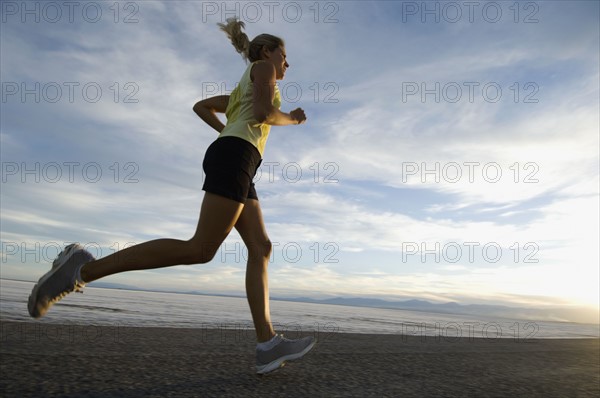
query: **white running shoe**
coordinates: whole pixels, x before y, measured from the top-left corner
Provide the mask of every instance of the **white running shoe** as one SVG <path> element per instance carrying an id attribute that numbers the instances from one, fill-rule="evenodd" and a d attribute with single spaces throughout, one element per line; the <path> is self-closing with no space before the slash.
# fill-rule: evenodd
<path id="1" fill-rule="evenodd" d="M 256 368 L 258 374 L 265 374 L 273 371 L 283 366 L 285 362 L 301 358 L 313 348 L 316 342 L 316 340 L 312 337 L 307 337 L 295 340 L 284 338 L 283 335 L 278 335 L 279 341 L 275 346 L 268 350 L 261 350 L 257 348 L 256 352 L 257 356 Z"/>
<path id="2" fill-rule="evenodd" d="M 36 318 L 42 317 L 49 309 L 53 304 L 57 302 L 69 293 L 75 291 L 80 292 L 85 285 L 83 281 L 77 278 L 81 266 L 96 259 L 92 255 L 79 244 L 71 244 L 62 251 L 53 262 L 51 270 L 41 277 L 38 282 L 34 287 L 28 301 L 28 310 L 31 317 Z"/>

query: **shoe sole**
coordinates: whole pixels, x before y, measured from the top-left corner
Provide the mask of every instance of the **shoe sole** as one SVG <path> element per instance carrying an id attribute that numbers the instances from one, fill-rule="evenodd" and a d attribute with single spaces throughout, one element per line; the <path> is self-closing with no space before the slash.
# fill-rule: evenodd
<path id="1" fill-rule="evenodd" d="M 51 270 L 43 276 L 40 279 L 33 289 L 28 300 L 28 309 L 30 316 L 37 319 L 43 316 L 47 312 L 48 308 L 43 311 L 38 311 L 38 296 L 39 288 L 51 277 L 77 252 L 77 249 L 83 249 L 80 245 L 74 244 L 66 247 L 53 262 Z"/>
<path id="2" fill-rule="evenodd" d="M 277 359 L 274 361 L 257 369 L 257 374 L 262 375 L 272 372 L 276 370 L 285 365 L 285 361 L 290 361 L 301 358 L 313 348 L 316 343 L 316 340 L 311 343 L 302 351 L 298 353 L 286 355 Z"/>

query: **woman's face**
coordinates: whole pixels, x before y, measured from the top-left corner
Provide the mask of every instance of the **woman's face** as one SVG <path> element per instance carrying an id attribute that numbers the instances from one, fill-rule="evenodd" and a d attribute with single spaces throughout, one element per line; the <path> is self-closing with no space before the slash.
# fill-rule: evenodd
<path id="1" fill-rule="evenodd" d="M 284 78 L 285 72 L 289 65 L 286 60 L 286 53 L 284 47 L 281 46 L 272 51 L 265 49 L 265 60 L 271 63 L 275 66 L 276 70 L 276 79 L 281 80 Z"/>

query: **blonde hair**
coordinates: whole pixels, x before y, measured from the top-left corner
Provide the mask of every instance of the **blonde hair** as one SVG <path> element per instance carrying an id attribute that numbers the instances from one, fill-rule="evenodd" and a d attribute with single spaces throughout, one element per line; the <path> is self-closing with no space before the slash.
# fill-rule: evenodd
<path id="1" fill-rule="evenodd" d="M 234 17 L 226 19 L 226 24 L 220 23 L 217 24 L 227 35 L 237 52 L 241 54 L 245 61 L 253 62 L 261 59 L 261 55 L 260 53 L 264 45 L 270 52 L 281 46 L 285 46 L 284 42 L 281 38 L 268 34 L 261 34 L 257 36 L 251 41 L 249 41 L 248 37 L 242 30 L 245 26 L 244 22 L 238 20 Z"/>

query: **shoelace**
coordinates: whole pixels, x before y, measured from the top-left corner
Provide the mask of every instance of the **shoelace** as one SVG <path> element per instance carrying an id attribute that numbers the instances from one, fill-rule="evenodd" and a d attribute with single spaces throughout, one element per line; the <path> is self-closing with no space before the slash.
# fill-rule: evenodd
<path id="1" fill-rule="evenodd" d="M 69 251 L 74 250 L 75 244 L 72 244 L 68 246 L 59 253 L 56 259 L 52 264 L 51 270 L 59 266 L 59 264 L 58 259 L 62 257 L 64 253 Z"/>
<path id="2" fill-rule="evenodd" d="M 67 294 L 71 292 L 82 293 L 83 295 L 83 290 L 82 290 L 85 285 L 85 283 L 76 281 L 75 285 L 73 290 L 63 292 L 59 297 L 58 295 L 57 301 L 59 300 Z M 64 253 L 70 250 L 75 250 L 76 244 L 72 244 L 65 247 L 65 249 L 61 251 L 57 257 L 58 258 L 60 258 L 63 254 Z M 59 263 L 55 262 L 53 262 L 51 269 L 53 269 L 59 266 Z M 55 302 L 54 300 L 51 302 Z"/>
<path id="3" fill-rule="evenodd" d="M 50 303 L 55 303 L 59 301 L 68 294 L 72 292 L 81 293 L 83 294 L 83 288 L 85 285 L 85 283 L 79 281 L 75 281 L 73 288 L 74 289 L 68 289 L 68 288 L 62 292 L 57 296 L 50 300 Z M 62 256 L 64 252 L 70 250 L 74 245 L 69 245 L 62 251 L 61 252 L 58 257 Z M 59 263 L 53 263 L 51 269 L 53 269 L 59 266 Z"/>
<path id="4" fill-rule="evenodd" d="M 281 341 L 290 342 L 296 341 L 294 339 L 290 339 L 285 337 L 284 336 L 283 334 L 279 334 L 279 335 L 281 339 Z"/>

